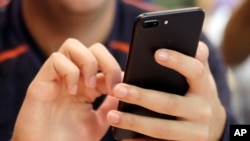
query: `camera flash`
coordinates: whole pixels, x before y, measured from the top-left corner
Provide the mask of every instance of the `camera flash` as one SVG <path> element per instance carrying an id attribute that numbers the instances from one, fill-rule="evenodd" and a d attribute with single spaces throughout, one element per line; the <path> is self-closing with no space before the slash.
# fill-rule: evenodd
<path id="1" fill-rule="evenodd" d="M 168 20 L 164 21 L 164 24 L 167 25 L 168 24 Z"/>

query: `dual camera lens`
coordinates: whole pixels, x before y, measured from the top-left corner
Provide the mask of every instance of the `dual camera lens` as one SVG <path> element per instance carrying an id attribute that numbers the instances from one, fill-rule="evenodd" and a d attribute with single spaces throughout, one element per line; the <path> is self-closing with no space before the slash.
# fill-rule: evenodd
<path id="1" fill-rule="evenodd" d="M 152 20 L 148 20 L 144 21 L 142 26 L 144 27 L 142 28 L 154 28 L 159 26 L 160 25 L 160 21 L 156 19 Z M 170 22 L 167 20 L 166 20 L 162 23 L 165 25 L 166 25 Z"/>
<path id="2" fill-rule="evenodd" d="M 151 28 L 158 27 L 160 23 L 158 20 L 147 20 L 143 22 L 143 28 Z"/>

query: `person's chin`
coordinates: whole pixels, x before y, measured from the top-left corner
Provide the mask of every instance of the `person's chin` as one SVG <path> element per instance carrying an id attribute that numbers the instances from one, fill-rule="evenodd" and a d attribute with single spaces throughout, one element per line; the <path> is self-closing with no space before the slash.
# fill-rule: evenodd
<path id="1" fill-rule="evenodd" d="M 64 9 L 68 11 L 68 12 L 79 13 L 79 14 L 84 13 L 88 13 L 94 11 L 95 11 L 103 4 L 102 0 L 68 0 L 66 4 L 64 5 Z"/>

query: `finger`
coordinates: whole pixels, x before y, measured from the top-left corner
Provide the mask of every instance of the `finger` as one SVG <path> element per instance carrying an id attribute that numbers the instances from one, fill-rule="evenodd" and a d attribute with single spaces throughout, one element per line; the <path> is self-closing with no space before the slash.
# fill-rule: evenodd
<path id="1" fill-rule="evenodd" d="M 108 122 L 113 126 L 120 128 L 134 131 L 151 137 L 156 138 L 168 140 L 183 140 L 187 141 L 202 140 L 206 140 L 208 135 L 208 128 L 205 126 L 197 124 L 192 124 L 188 122 L 184 121 L 169 120 L 163 119 L 154 118 L 126 113 L 124 113 L 116 111 L 110 111 L 108 114 L 107 119 L 108 117 Z M 181 132 L 181 137 L 180 135 Z"/>
<path id="2" fill-rule="evenodd" d="M 103 94 L 107 94 L 108 92 L 108 90 L 106 86 L 105 85 L 106 81 L 105 83 L 105 77 L 103 73 L 98 73 L 96 77 L 97 79 L 97 87 L 96 85 L 97 90 Z M 123 79 L 124 73 L 124 72 L 121 72 L 121 76 Z M 113 94 L 111 93 L 110 93 L 111 95 Z"/>
<path id="3" fill-rule="evenodd" d="M 97 60 L 102 73 L 105 75 L 105 79 L 106 85 L 108 92 L 113 92 L 111 91 L 114 85 L 121 82 L 121 69 L 119 65 L 115 59 L 109 52 L 102 44 L 97 43 L 93 45 L 89 48 L 89 49 L 93 54 Z"/>
<path id="4" fill-rule="evenodd" d="M 82 75 L 83 75 L 85 84 L 87 87 L 94 88 L 96 85 L 96 77 L 95 77 L 98 70 L 98 65 L 97 61 L 90 51 L 89 51 L 87 47 L 85 47 L 82 43 L 75 39 L 67 39 L 59 50 L 59 52 L 63 53 L 66 56 L 76 64 L 80 70 Z"/>
<path id="5" fill-rule="evenodd" d="M 167 141 L 162 139 L 158 139 L 147 137 L 143 137 L 141 138 L 129 139 L 121 140 L 124 141 Z"/>
<path id="6" fill-rule="evenodd" d="M 201 42 L 199 42 L 198 49 L 197 50 L 196 57 L 201 63 L 202 61 L 202 65 L 203 64 L 207 67 L 209 67 L 208 59 L 209 55 L 209 51 L 208 48 L 205 43 Z"/>
<path id="7" fill-rule="evenodd" d="M 176 51 L 165 49 L 158 49 L 155 54 L 155 58 L 156 60 L 159 64 L 172 69 L 178 72 L 184 76 L 189 84 L 189 90 L 192 91 L 201 92 L 204 90 L 201 90 L 200 86 L 201 86 L 206 82 L 206 78 L 207 68 L 198 60 L 194 58 L 180 53 Z"/>
<path id="8" fill-rule="evenodd" d="M 29 87 L 28 92 L 29 93 L 33 93 L 40 98 L 44 97 L 46 99 L 47 97 L 45 96 L 46 94 L 55 93 L 59 90 L 57 85 L 61 85 L 65 86 L 62 84 L 57 84 L 61 82 L 61 81 L 66 84 L 67 89 L 70 94 L 76 94 L 77 92 L 77 85 L 80 73 L 78 68 L 69 60 L 63 54 L 59 53 L 53 53 L 47 60 L 41 68 Z M 42 96 L 38 95 L 42 93 Z M 51 95 L 47 96 L 50 97 L 50 96 Z"/>
<path id="9" fill-rule="evenodd" d="M 199 97 L 184 97 L 179 95 L 166 93 L 152 90 L 143 89 L 135 86 L 124 84 L 119 84 L 114 87 L 113 92 L 115 97 L 119 98 L 119 100 L 129 103 L 141 106 L 156 112 L 158 113 L 175 116 L 181 118 L 188 120 L 204 122 L 204 123 L 208 123 L 212 117 L 211 110 L 208 104 L 204 100 Z M 201 106 L 196 106 L 199 105 Z"/>
<path id="10" fill-rule="evenodd" d="M 104 101 L 98 109 L 97 112 L 102 118 L 102 119 L 106 119 L 107 115 L 107 114 L 110 110 L 114 110 L 117 109 L 118 103 L 118 99 L 114 97 L 108 96 L 107 96 Z"/>

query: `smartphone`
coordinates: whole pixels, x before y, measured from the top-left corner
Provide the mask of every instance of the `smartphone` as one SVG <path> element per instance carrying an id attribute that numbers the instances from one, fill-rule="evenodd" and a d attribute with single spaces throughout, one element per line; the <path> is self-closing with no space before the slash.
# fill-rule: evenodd
<path id="1" fill-rule="evenodd" d="M 184 95 L 187 91 L 189 86 L 184 76 L 177 72 L 169 68 L 164 67 L 158 64 L 154 59 L 154 54 L 157 49 L 164 48 L 174 50 L 193 57 L 195 56 L 203 24 L 205 13 L 200 7 L 193 7 L 191 8 L 186 8 L 144 13 L 138 16 L 135 21 L 133 29 L 132 41 L 131 42 L 123 82 L 143 88 L 156 90 L 180 95 Z M 149 116 L 159 118 L 175 119 L 175 117 L 167 115 L 160 114 L 139 106 L 119 101 L 118 109 L 119 111 L 131 113 L 145 116 Z M 136 138 L 144 135 L 128 130 L 113 127 L 113 135 L 115 139 L 120 140 L 130 138 Z M 155 104 L 157 104 L 156 100 Z"/>

